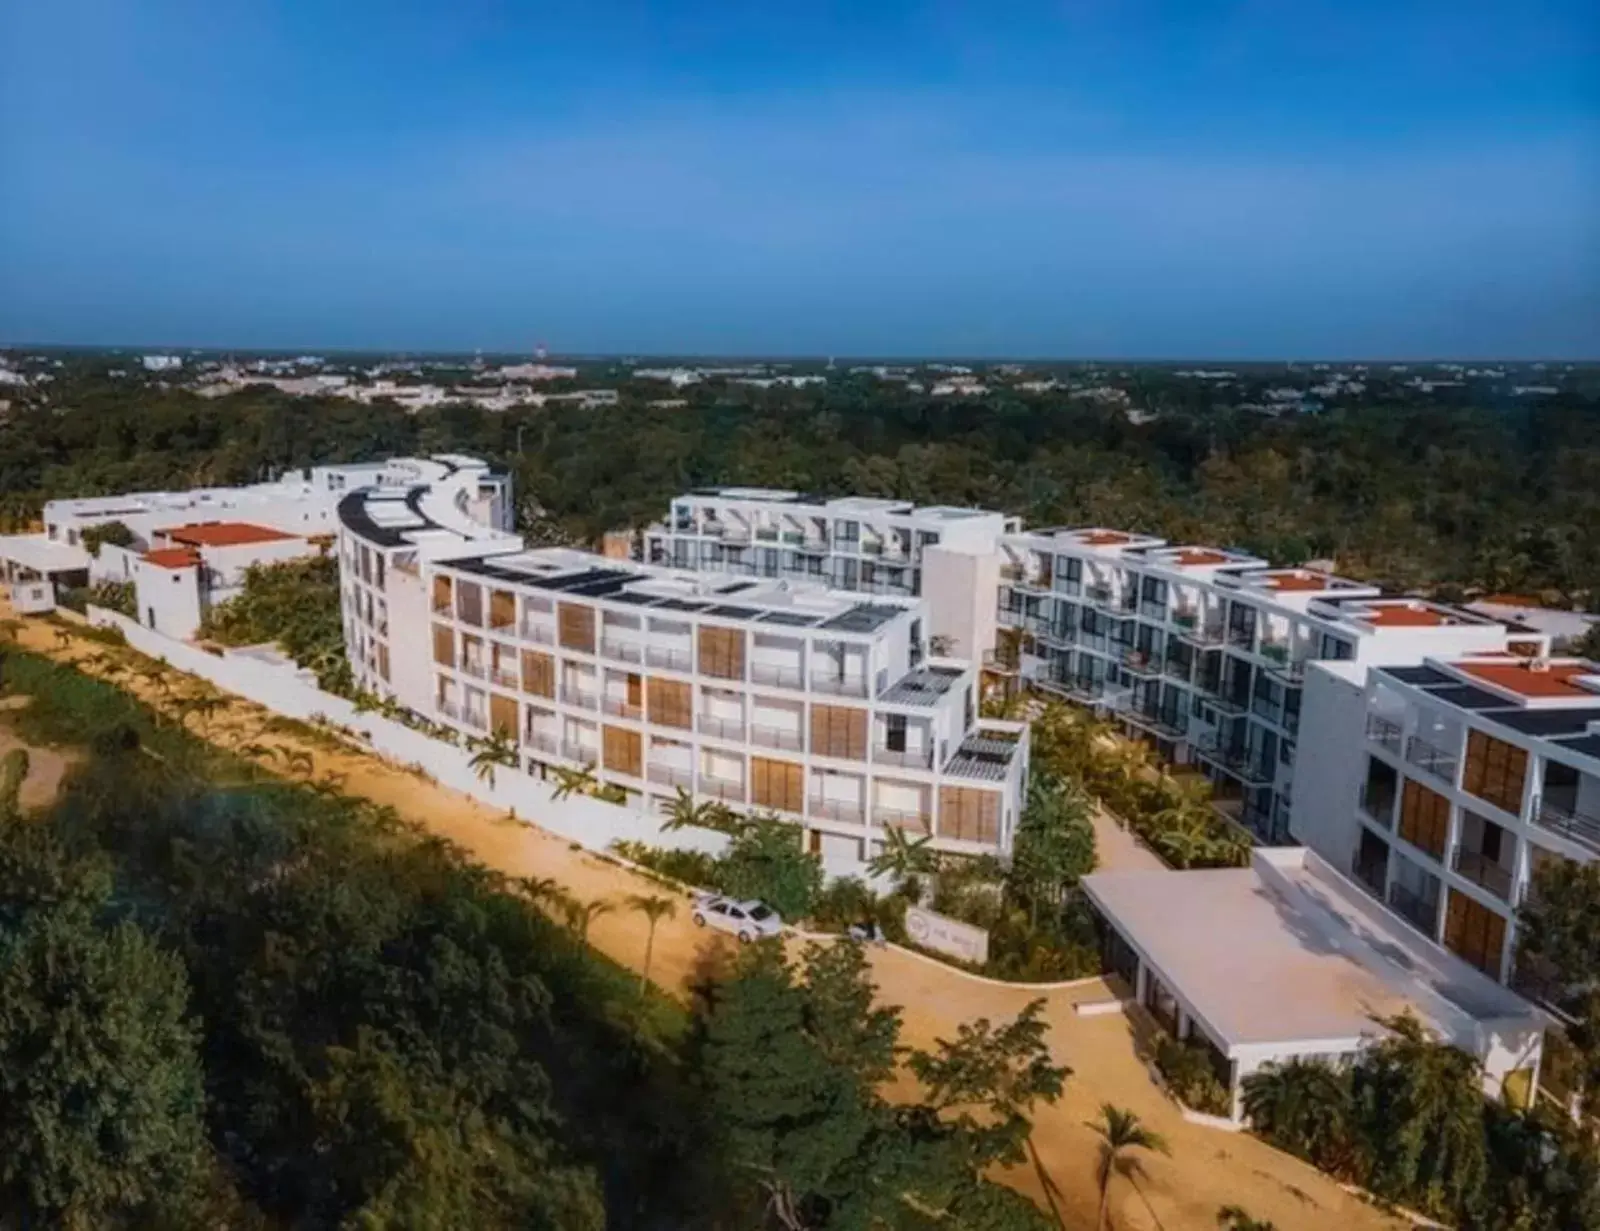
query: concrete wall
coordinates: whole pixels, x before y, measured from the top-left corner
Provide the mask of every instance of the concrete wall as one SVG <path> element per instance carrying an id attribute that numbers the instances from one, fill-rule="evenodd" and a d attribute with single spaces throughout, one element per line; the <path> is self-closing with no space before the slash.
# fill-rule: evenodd
<path id="1" fill-rule="evenodd" d="M 1360 831 L 1357 810 L 1366 770 L 1365 736 L 1366 702 L 1363 667 L 1342 663 L 1312 663 L 1306 673 L 1300 722 L 1299 748 L 1310 753 L 1296 758 L 1290 827 L 1292 838 L 1316 851 L 1342 875 L 1349 874 Z"/>
<path id="2" fill-rule="evenodd" d="M 948 657 L 980 661 L 985 652 L 994 649 L 996 629 L 996 600 L 999 589 L 1000 554 L 996 550 L 978 551 L 940 545 L 924 549 L 922 590 L 929 616 L 927 635 L 949 638 Z"/>
<path id="3" fill-rule="evenodd" d="M 582 796 L 555 800 L 550 787 L 511 767 L 497 769 L 493 786 L 479 779 L 469 765 L 471 755 L 374 713 L 357 713 L 350 702 L 314 688 L 290 668 L 244 654 L 215 655 L 156 633 L 111 611 L 91 606 L 90 623 L 120 629 L 131 647 L 288 717 L 307 720 L 319 715 L 360 732 L 374 753 L 400 765 L 419 765 L 441 784 L 489 805 L 537 822 L 540 827 L 596 850 L 605 850 L 613 841 L 628 840 L 718 855 L 728 844 L 725 835 L 692 828 L 663 834 L 657 817 Z M 832 874 L 846 874 L 850 870 L 830 860 Z"/>

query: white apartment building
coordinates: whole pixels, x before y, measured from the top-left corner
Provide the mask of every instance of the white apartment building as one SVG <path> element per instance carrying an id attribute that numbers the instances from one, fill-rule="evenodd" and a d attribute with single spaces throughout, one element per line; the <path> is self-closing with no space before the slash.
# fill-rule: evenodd
<path id="1" fill-rule="evenodd" d="M 726 487 L 697 490 L 673 500 L 668 520 L 645 530 L 645 561 L 681 569 L 813 582 L 839 590 L 895 597 L 928 597 L 929 635 L 942 652 L 974 660 L 993 644 L 994 623 L 990 598 L 996 587 L 1000 536 L 1020 529 L 1020 519 L 981 509 L 914 505 L 910 502 L 864 497 L 821 499 L 782 489 Z"/>
<path id="2" fill-rule="evenodd" d="M 1429 938 L 1498 981 L 1512 977 L 1517 908 L 1544 863 L 1563 859 L 1587 862 L 1600 857 L 1600 664 L 1576 659 L 1523 658 L 1502 654 L 1440 654 L 1410 666 L 1381 666 L 1363 675 L 1344 663 L 1317 664 L 1306 676 L 1303 733 L 1318 755 L 1308 759 L 1294 796 L 1292 833 Z M 1521 987 L 1537 972 L 1514 972 Z"/>
<path id="3" fill-rule="evenodd" d="M 1020 814 L 1028 761 L 1027 726 L 977 718 L 978 670 L 969 662 L 929 655 L 927 606 L 914 598 L 870 599 L 776 579 L 700 576 L 558 548 L 524 550 L 519 539 L 481 525 L 462 512 L 451 494 L 455 476 L 441 475 L 408 491 L 352 492 L 339 506 L 346 645 L 358 680 L 372 691 L 470 736 L 502 735 L 515 742 L 520 769 L 544 777 L 557 768 L 591 767 L 598 781 L 621 788 L 632 805 L 666 810 L 680 787 L 698 800 L 720 800 L 740 811 L 771 811 L 803 827 L 809 850 L 841 861 L 870 859 L 890 829 L 930 838 L 938 849 L 968 854 L 1008 852 Z"/>
<path id="4" fill-rule="evenodd" d="M 1525 637 L 1486 617 L 1410 599 L 1380 597 L 1378 589 L 1313 570 L 1270 568 L 1265 561 L 1237 551 L 1168 544 L 1154 537 L 1101 528 L 1044 530 L 1004 538 L 997 621 L 1005 631 L 989 664 L 1038 688 L 1094 708 L 1150 742 L 1168 762 L 1197 765 L 1213 783 L 1218 807 L 1268 843 L 1288 842 L 1306 668 L 1317 660 L 1344 660 L 1358 665 L 1415 664 L 1426 655 L 1543 648 L 1542 637 Z"/>

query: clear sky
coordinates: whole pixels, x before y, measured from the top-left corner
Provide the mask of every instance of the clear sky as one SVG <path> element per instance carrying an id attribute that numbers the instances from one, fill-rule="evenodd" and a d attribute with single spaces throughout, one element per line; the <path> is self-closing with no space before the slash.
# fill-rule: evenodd
<path id="1" fill-rule="evenodd" d="M 553 351 L 1179 357 L 1600 356 L 1600 52 L 1593 0 L 1271 0 L 1182 4 L 1143 0 L 937 2 L 510 0 L 0 0 L 0 341 L 524 350 L 545 339 Z"/>

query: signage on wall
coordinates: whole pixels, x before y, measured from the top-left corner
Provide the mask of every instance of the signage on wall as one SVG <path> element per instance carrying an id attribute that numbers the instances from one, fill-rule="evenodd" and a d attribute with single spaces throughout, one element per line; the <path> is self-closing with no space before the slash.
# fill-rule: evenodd
<path id="1" fill-rule="evenodd" d="M 955 957 L 979 965 L 986 963 L 988 956 L 989 934 L 986 930 L 919 907 L 907 907 L 904 923 L 909 939 L 918 946 Z"/>

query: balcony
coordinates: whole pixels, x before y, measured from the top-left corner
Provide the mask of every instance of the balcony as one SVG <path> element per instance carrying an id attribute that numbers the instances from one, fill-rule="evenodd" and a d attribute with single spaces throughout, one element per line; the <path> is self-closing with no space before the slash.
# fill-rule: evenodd
<path id="1" fill-rule="evenodd" d="M 553 627 L 545 624 L 524 622 L 518 629 L 521 640 L 543 644 L 555 645 L 555 635 Z"/>
<path id="2" fill-rule="evenodd" d="M 1386 875 L 1386 863 L 1382 861 L 1364 860 L 1359 850 L 1351 859 L 1351 873 L 1355 883 L 1381 902 L 1384 896 L 1384 882 Z"/>
<path id="3" fill-rule="evenodd" d="M 640 721 L 643 717 L 643 709 L 640 705 L 628 703 L 624 698 L 604 697 L 603 708 L 606 713 L 634 721 Z"/>
<path id="4" fill-rule="evenodd" d="M 1250 652 L 1254 652 L 1256 644 L 1256 631 L 1255 627 L 1243 628 L 1230 626 L 1226 630 L 1226 642 L 1228 646 Z"/>
<path id="5" fill-rule="evenodd" d="M 443 700 L 437 700 L 435 704 L 435 711 L 455 721 L 462 721 L 462 708 L 459 702 Z"/>
<path id="6" fill-rule="evenodd" d="M 1168 658 L 1163 664 L 1163 672 L 1167 677 L 1186 684 L 1190 681 L 1193 670 L 1193 661 Z"/>
<path id="7" fill-rule="evenodd" d="M 1486 889 L 1504 901 L 1511 901 L 1512 873 L 1494 860 L 1489 859 L 1483 853 L 1459 848 L 1454 853 L 1451 864 L 1455 871 L 1465 879 Z"/>
<path id="8" fill-rule="evenodd" d="M 520 673 L 514 668 L 494 667 L 491 672 L 490 679 L 497 685 L 514 691 L 520 687 Z"/>
<path id="9" fill-rule="evenodd" d="M 1375 714 L 1369 714 L 1366 723 L 1366 733 L 1368 740 L 1377 744 L 1396 757 L 1400 757 L 1403 743 L 1402 729 L 1398 723 Z"/>
<path id="10" fill-rule="evenodd" d="M 874 746 L 871 755 L 874 764 L 891 765 L 915 769 L 932 769 L 932 749 L 912 750 L 894 750 L 881 746 Z"/>
<path id="11" fill-rule="evenodd" d="M 525 734 L 523 741 L 524 746 L 532 750 L 553 755 L 560 755 L 560 741 L 556 736 L 540 732 L 530 732 Z"/>
<path id="12" fill-rule="evenodd" d="M 1134 648 L 1122 651 L 1121 662 L 1126 671 L 1133 676 L 1146 679 L 1157 678 L 1163 673 L 1160 663 L 1149 653 Z"/>
<path id="13" fill-rule="evenodd" d="M 1388 901 L 1390 908 L 1407 920 L 1414 926 L 1430 937 L 1435 936 L 1438 916 L 1438 898 L 1426 897 L 1399 883 L 1390 885 Z"/>
<path id="14" fill-rule="evenodd" d="M 1534 814 L 1536 822 L 1540 827 L 1585 847 L 1590 851 L 1600 855 L 1600 816 L 1579 812 L 1570 807 L 1547 798 L 1540 801 Z"/>
<path id="15" fill-rule="evenodd" d="M 1282 667 L 1288 664 L 1290 657 L 1291 649 L 1289 641 L 1263 637 L 1259 649 L 1259 654 L 1273 666 Z"/>
<path id="16" fill-rule="evenodd" d="M 696 729 L 701 733 L 724 739 L 740 742 L 745 741 L 745 725 L 742 719 L 722 719 L 700 714 L 697 719 Z"/>
<path id="17" fill-rule="evenodd" d="M 560 698 L 564 703 L 592 711 L 598 707 L 598 697 L 596 693 L 569 685 L 563 685 L 560 691 Z"/>
<path id="18" fill-rule="evenodd" d="M 1179 636 L 1181 640 L 1201 648 L 1214 648 L 1223 645 L 1227 638 L 1224 628 L 1220 623 L 1201 624 L 1197 623 L 1192 626 L 1185 628 L 1180 625 Z"/>
<path id="19" fill-rule="evenodd" d="M 603 656 L 620 661 L 632 663 L 639 663 L 642 659 L 642 648 L 637 642 L 608 639 L 603 639 L 601 643 L 601 651 Z"/>
<path id="20" fill-rule="evenodd" d="M 1363 786 L 1359 805 L 1363 814 L 1386 830 L 1392 828 L 1396 798 L 1394 789 L 1378 790 L 1369 786 Z"/>
<path id="21" fill-rule="evenodd" d="M 866 677 L 860 676 L 815 675 L 811 676 L 811 686 L 813 691 L 839 695 L 865 698 L 868 694 Z"/>
<path id="22" fill-rule="evenodd" d="M 461 720 L 464 725 L 480 731 L 486 729 L 488 725 L 487 715 L 483 711 L 467 708 L 463 710 Z"/>
<path id="23" fill-rule="evenodd" d="M 709 775 L 702 775 L 700 782 L 700 793 L 713 796 L 724 801 L 730 800 L 742 803 L 745 799 L 745 789 L 742 782 L 724 779 Z"/>
<path id="24" fill-rule="evenodd" d="M 923 813 L 879 806 L 875 806 L 872 813 L 874 825 L 884 828 L 895 828 L 911 830 L 921 834 L 931 832 L 931 817 Z"/>
<path id="25" fill-rule="evenodd" d="M 1407 761 L 1447 784 L 1453 784 L 1456 776 L 1457 762 L 1455 757 L 1418 736 L 1412 736 L 1405 742 L 1405 757 Z"/>
<path id="26" fill-rule="evenodd" d="M 802 733 L 798 731 L 773 727 L 765 725 L 753 724 L 750 729 L 750 741 L 761 746 L 794 751 L 803 751 L 804 741 Z"/>
<path id="27" fill-rule="evenodd" d="M 757 683 L 798 690 L 804 688 L 804 677 L 799 669 L 752 661 L 749 668 L 751 681 Z"/>
<path id="28" fill-rule="evenodd" d="M 650 781 L 658 783 L 692 789 L 694 778 L 693 770 L 671 765 L 651 762 L 648 767 L 647 776 Z"/>
<path id="29" fill-rule="evenodd" d="M 1169 610 L 1166 603 L 1142 598 L 1139 605 L 1139 615 L 1143 618 L 1159 623 L 1165 623 L 1169 615 Z"/>
<path id="30" fill-rule="evenodd" d="M 463 674 L 479 679 L 486 679 L 486 667 L 482 660 L 463 659 L 458 666 L 458 670 Z"/>
<path id="31" fill-rule="evenodd" d="M 684 672 L 693 672 L 693 657 L 691 652 L 652 645 L 646 648 L 646 659 L 649 665 Z"/>
<path id="32" fill-rule="evenodd" d="M 1112 592 L 1109 586 L 1097 584 L 1093 584 L 1085 587 L 1084 596 L 1087 601 L 1098 608 L 1104 608 L 1112 603 Z"/>
<path id="33" fill-rule="evenodd" d="M 813 818 L 826 819 L 855 824 L 860 824 L 863 820 L 863 809 L 859 803 L 824 799 L 813 795 L 808 802 L 808 812 Z"/>
<path id="34" fill-rule="evenodd" d="M 1009 652 L 992 650 L 987 650 L 983 652 L 982 663 L 985 670 L 1002 674 L 1015 674 L 1019 669 L 1019 659 L 1014 651 Z"/>
<path id="35" fill-rule="evenodd" d="M 1196 608 L 1181 605 L 1174 608 L 1170 614 L 1170 620 L 1179 629 L 1189 633 L 1195 630 L 1199 622 L 1199 614 Z"/>
<path id="36" fill-rule="evenodd" d="M 1269 785 L 1274 781 L 1274 776 L 1270 769 L 1261 766 L 1256 755 L 1245 746 L 1228 743 L 1219 740 L 1214 736 L 1205 736 L 1194 743 L 1194 750 L 1197 755 L 1225 770 L 1248 785 L 1256 786 Z"/>

